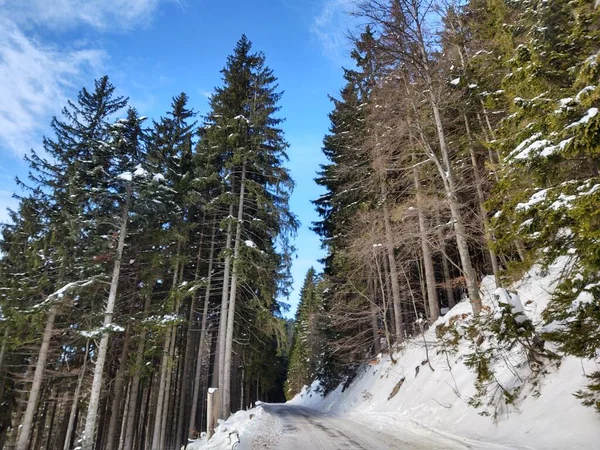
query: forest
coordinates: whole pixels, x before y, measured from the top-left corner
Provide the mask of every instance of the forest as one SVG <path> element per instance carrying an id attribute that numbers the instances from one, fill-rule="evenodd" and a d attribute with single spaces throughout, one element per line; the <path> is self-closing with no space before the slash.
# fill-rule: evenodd
<path id="1" fill-rule="evenodd" d="M 359 368 L 382 352 L 392 354 L 407 340 L 417 338 L 458 302 L 469 301 L 473 314 L 465 329 L 452 323 L 434 328 L 442 345 L 428 351 L 446 352 L 464 341 L 473 348 L 465 363 L 477 374 L 477 393 L 471 403 L 478 408 L 493 389 L 501 393 L 499 403 L 515 403 L 520 389 L 508 390 L 494 378 L 493 363 L 509 350 L 521 349 L 531 369 L 534 384 L 564 355 L 598 360 L 600 321 L 600 115 L 600 9 L 595 1 L 478 0 L 451 2 L 416 0 L 368 0 L 357 2 L 354 14 L 365 27 L 353 39 L 354 68 L 344 70 L 345 87 L 331 99 L 330 128 L 322 148 L 329 162 L 322 166 L 315 181 L 326 190 L 314 203 L 321 218 L 314 226 L 327 252 L 323 274 L 307 273 L 297 314 L 285 390 L 289 400 L 316 379 L 324 396 L 343 383 L 346 389 Z M 543 327 L 526 319 L 519 301 L 500 299 L 500 312 L 482 303 L 480 284 L 485 275 L 492 275 L 498 287 L 508 288 L 536 264 L 547 268 L 562 257 L 565 268 L 543 314 Z M 600 411 L 600 371 L 588 373 L 588 388 L 573 394 Z"/>
<path id="2" fill-rule="evenodd" d="M 209 114 L 198 124 L 184 92 L 174 97 L 169 111 L 159 120 L 150 122 L 118 95 L 107 77 L 98 78 L 90 89 L 84 88 L 51 123 L 54 135 L 44 139 L 42 151 L 33 151 L 27 158 L 31 168 L 28 180 L 18 180 L 27 195 L 21 197 L 18 210 L 12 212 L 12 223 L 2 228 L 1 290 L 2 336 L 0 363 L 0 448 L 162 449 L 177 448 L 190 437 L 197 437 L 205 420 L 207 387 L 221 385 L 223 416 L 253 403 L 257 398 L 281 400 L 285 365 L 286 324 L 277 301 L 289 288 L 290 239 L 298 222 L 287 206 L 293 183 L 285 166 L 287 143 L 280 128 L 278 85 L 261 52 L 253 52 L 250 41 L 243 35 L 222 70 L 222 84 L 211 96 Z"/>
<path id="3" fill-rule="evenodd" d="M 358 0 L 352 15 L 362 26 L 351 36 L 353 67 L 343 69 L 344 87 L 331 98 L 330 128 L 321 148 L 328 160 L 314 176 L 326 193 L 312 202 L 321 219 L 312 225 L 326 252 L 322 273 L 310 268 L 304 281 L 294 322 L 284 319 L 298 219 L 288 205 L 294 183 L 286 166 L 288 146 L 282 128 L 282 91 L 263 54 L 243 35 L 222 68 L 222 83 L 210 96 L 208 114 L 200 116 L 189 107 L 186 93 L 177 94 L 163 117 L 153 120 L 141 115 L 104 75 L 85 88 L 51 121 L 52 134 L 28 154 L 29 178 L 17 181 L 23 193 L 0 237 L 0 449 L 175 450 L 206 431 L 207 389 L 217 387 L 222 418 L 261 401 L 279 402 L 292 398 L 316 379 L 323 395 L 352 380 L 358 366 L 421 335 L 459 301 L 471 304 L 468 329 L 437 326 L 436 332 L 451 345 L 466 339 L 474 349 L 466 363 L 477 375 L 477 388 L 483 397 L 495 380 L 490 365 L 501 348 L 522 348 L 534 373 L 565 354 L 597 360 L 600 338 L 600 6 L 595 0 L 438 0 Z M 481 302 L 480 283 L 485 275 L 493 275 L 498 286 L 509 286 L 535 264 L 547 267 L 559 258 L 569 261 L 545 311 L 543 330 L 522 318 L 517 304 L 508 299 L 500 315 Z M 600 372 L 588 373 L 588 388 L 573 394 L 600 412 Z M 513 402 L 519 392 L 503 391 L 502 402 Z"/>

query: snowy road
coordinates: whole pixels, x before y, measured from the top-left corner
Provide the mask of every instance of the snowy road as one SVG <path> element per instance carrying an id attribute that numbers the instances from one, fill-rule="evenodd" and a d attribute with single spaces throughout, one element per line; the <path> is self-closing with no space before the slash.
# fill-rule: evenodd
<path id="1" fill-rule="evenodd" d="M 442 443 L 434 441 L 429 437 L 419 435 L 410 431 L 398 430 L 379 430 L 351 420 L 326 414 L 316 410 L 301 406 L 285 404 L 263 404 L 262 408 L 277 419 L 282 428 L 282 433 L 277 442 L 267 442 L 261 443 L 259 439 L 254 442 L 253 449 L 286 450 L 375 450 L 398 449 L 433 450 L 437 449 L 466 448 L 463 446 L 449 446 L 447 441 Z"/>

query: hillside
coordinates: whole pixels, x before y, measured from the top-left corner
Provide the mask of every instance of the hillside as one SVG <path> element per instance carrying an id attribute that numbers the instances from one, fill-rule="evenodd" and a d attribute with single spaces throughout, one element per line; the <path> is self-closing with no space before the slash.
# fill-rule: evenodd
<path id="1" fill-rule="evenodd" d="M 317 410 L 335 418 L 347 420 L 364 426 L 362 433 L 372 430 L 413 439 L 426 445 L 444 448 L 508 449 L 594 449 L 600 437 L 600 416 L 591 408 L 586 408 L 573 394 L 586 385 L 585 375 L 598 368 L 593 361 L 566 356 L 557 361 L 548 361 L 539 377 L 535 375 L 518 345 L 503 353 L 493 365 L 494 376 L 506 390 L 515 394 L 515 401 L 509 404 L 493 389 L 489 389 L 481 407 L 469 406 L 469 401 L 477 396 L 475 372 L 464 364 L 471 350 L 466 341 L 460 343 L 456 352 L 448 353 L 447 343 L 435 332 L 452 323 L 457 330 L 466 328 L 473 317 L 469 301 L 463 300 L 435 323 L 424 335 L 404 342 L 394 353 L 395 364 L 387 353 L 359 367 L 352 382 L 344 388 L 344 382 L 323 398 L 318 380 L 287 403 Z M 497 289 L 493 277 L 485 277 L 481 286 L 484 309 L 491 318 L 497 317 L 502 308 L 500 303 L 504 293 L 517 294 L 524 307 L 524 313 L 534 324 L 538 332 L 545 330 L 540 317 L 560 277 L 568 267 L 567 260 L 562 258 L 546 270 L 537 265 L 508 290 Z M 240 440 L 241 448 L 261 448 L 276 449 L 287 431 L 284 424 L 259 403 L 256 408 L 238 413 L 217 428 L 215 437 L 208 443 L 199 440 L 191 449 L 225 448 L 231 444 L 231 436 Z"/>
<path id="2" fill-rule="evenodd" d="M 557 369 L 551 362 L 544 369 L 547 373 L 541 377 L 538 397 L 532 382 L 532 373 L 522 353 L 516 347 L 504 354 L 505 360 L 497 361 L 493 367 L 494 375 L 506 389 L 523 388 L 513 405 L 506 405 L 500 397 L 488 410 L 498 404 L 497 418 L 479 415 L 487 408 L 476 409 L 468 404 L 469 399 L 476 395 L 476 374 L 463 364 L 470 347 L 463 341 L 455 354 L 449 355 L 443 351 L 444 343 L 436 337 L 435 329 L 441 325 L 452 323 L 459 329 L 471 318 L 471 304 L 463 300 L 432 326 L 424 335 L 424 339 L 416 338 L 406 342 L 394 353 L 396 364 L 391 363 L 389 355 L 383 355 L 377 363 L 360 366 L 353 382 L 344 390 L 342 385 L 324 398 L 318 394 L 318 382 L 303 391 L 290 402 L 331 412 L 337 415 L 346 414 L 357 420 L 385 429 L 398 427 L 423 428 L 477 447 L 477 441 L 498 443 L 513 448 L 558 449 L 572 448 L 583 449 L 595 449 L 600 437 L 600 416 L 591 408 L 585 408 L 573 394 L 587 383 L 583 376 L 598 368 L 594 362 L 569 356 L 562 358 Z M 565 268 L 566 259 L 562 259 L 545 273 L 536 265 L 522 280 L 511 286 L 523 302 L 525 315 L 533 321 L 538 331 L 542 327 L 540 315 L 547 304 L 558 276 Z M 484 308 L 489 307 L 491 316 L 500 309 L 497 296 L 502 294 L 497 290 L 492 277 L 486 277 L 482 284 Z M 431 367 L 427 362 L 425 340 L 428 347 Z M 396 395 L 390 398 L 397 385 L 401 386 Z"/>

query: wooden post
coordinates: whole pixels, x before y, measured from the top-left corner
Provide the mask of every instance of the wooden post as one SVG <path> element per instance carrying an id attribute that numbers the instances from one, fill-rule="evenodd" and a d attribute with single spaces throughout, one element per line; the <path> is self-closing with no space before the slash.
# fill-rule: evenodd
<path id="1" fill-rule="evenodd" d="M 218 389 L 212 387 L 208 389 L 207 402 L 207 440 L 209 440 L 212 436 L 219 417 L 219 398 Z"/>

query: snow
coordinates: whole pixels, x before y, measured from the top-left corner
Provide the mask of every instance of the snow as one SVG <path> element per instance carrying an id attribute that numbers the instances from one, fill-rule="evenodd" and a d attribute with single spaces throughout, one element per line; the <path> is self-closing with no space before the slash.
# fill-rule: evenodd
<path id="1" fill-rule="evenodd" d="M 528 220 L 523 221 L 519 227 L 519 229 L 523 229 L 528 227 L 533 223 L 533 219 L 532 218 L 526 219 Z"/>
<path id="2" fill-rule="evenodd" d="M 118 179 L 125 181 L 132 181 L 133 177 L 132 173 L 128 171 L 127 171 L 118 175 L 117 178 Z"/>
<path id="3" fill-rule="evenodd" d="M 593 92 L 596 88 L 596 86 L 590 86 L 587 86 L 582 89 L 576 94 L 575 99 L 578 101 L 580 101 L 581 97 L 588 94 L 589 93 Z"/>
<path id="4" fill-rule="evenodd" d="M 153 181 L 157 182 L 161 182 L 165 180 L 165 178 L 162 174 L 158 173 L 153 175 Z"/>
<path id="5" fill-rule="evenodd" d="M 573 140 L 573 137 L 560 141 L 558 144 L 546 147 L 540 154 L 545 157 L 547 157 L 555 153 L 555 152 L 564 150 L 569 143 Z"/>
<path id="6" fill-rule="evenodd" d="M 30 312 L 38 310 L 52 303 L 58 299 L 59 300 L 63 299 L 65 295 L 69 293 L 77 288 L 87 287 L 93 284 L 97 281 L 96 278 L 91 278 L 89 279 L 71 282 L 65 285 L 53 293 L 49 295 L 41 302 L 31 307 Z M 25 275 L 23 274 L 12 274 L 15 275 Z"/>
<path id="7" fill-rule="evenodd" d="M 148 177 L 149 175 L 148 171 L 146 171 L 140 164 L 138 165 L 137 165 L 133 174 L 134 177 Z"/>
<path id="8" fill-rule="evenodd" d="M 541 140 L 537 140 L 533 142 L 515 156 L 514 155 L 514 159 L 519 160 L 525 159 L 529 158 L 531 154 L 539 150 L 548 147 L 553 143 L 548 140 L 543 139 Z"/>
<path id="9" fill-rule="evenodd" d="M 535 133 L 535 134 L 524 140 L 509 154 L 509 158 L 513 157 L 516 154 L 520 154 L 523 150 L 525 148 L 530 145 L 534 142 L 540 137 L 541 137 L 541 133 Z"/>
<path id="10" fill-rule="evenodd" d="M 463 444 L 469 448 L 544 449 L 548 450 L 577 449 L 595 449 L 600 439 L 600 415 L 590 408 L 584 406 L 572 394 L 586 385 L 584 374 L 598 369 L 594 361 L 565 356 L 558 368 L 547 366 L 548 374 L 541 379 L 539 398 L 531 387 L 525 384 L 516 406 L 503 411 L 496 419 L 480 415 L 479 411 L 466 403 L 475 393 L 475 374 L 461 362 L 469 348 L 461 344 L 457 353 L 445 353 L 435 333 L 436 326 L 452 322 L 458 325 L 468 320 L 472 313 L 469 301 L 463 301 L 438 320 L 425 334 L 432 371 L 426 361 L 423 337 L 416 338 L 403 344 L 395 354 L 398 363 L 392 364 L 388 355 L 384 355 L 378 363 L 361 367 L 355 379 L 343 393 L 341 386 L 322 399 L 317 382 L 306 388 L 290 402 L 351 418 L 370 427 L 380 427 L 390 433 L 409 428 L 421 433 L 429 432 Z M 492 277 L 485 277 L 481 284 L 483 303 L 495 313 L 501 302 L 511 305 L 516 321 L 521 322 L 530 319 L 537 327 L 541 326 L 541 314 L 547 305 L 557 278 L 567 264 L 567 258 L 561 258 L 545 271 L 536 265 L 518 282 L 506 289 L 497 288 Z M 526 374 L 522 365 L 495 364 L 495 376 L 507 386 L 519 385 L 519 378 Z M 584 291 L 573 307 L 578 307 L 589 300 L 588 292 Z M 390 392 L 404 379 L 397 394 L 390 399 Z M 507 359 L 514 359 L 519 355 L 511 351 L 507 355 Z"/>
<path id="11" fill-rule="evenodd" d="M 498 299 L 499 306 L 506 305 L 510 306 L 512 312 L 515 316 L 515 320 L 518 324 L 522 324 L 528 320 L 527 316 L 525 315 L 525 311 L 520 299 L 520 297 L 516 294 L 508 292 L 506 289 L 501 288 L 497 288 L 494 294 Z"/>
<path id="12" fill-rule="evenodd" d="M 593 294 L 589 290 L 585 290 L 580 293 L 576 299 L 574 299 L 569 309 L 569 312 L 574 312 L 578 309 L 585 305 L 592 303 L 594 299 Z M 586 287 L 589 289 L 591 286 Z"/>
<path id="13" fill-rule="evenodd" d="M 174 314 L 166 314 L 164 315 L 152 316 L 145 319 L 144 320 L 145 323 L 153 323 L 161 325 L 167 325 L 177 323 L 182 319 L 178 315 Z"/>
<path id="14" fill-rule="evenodd" d="M 584 124 L 588 123 L 590 119 L 591 119 L 597 115 L 599 110 L 595 107 L 591 107 L 593 108 L 589 108 L 585 115 L 580 119 L 577 121 L 572 123 L 565 128 L 568 129 Z"/>
<path id="15" fill-rule="evenodd" d="M 460 77 L 459 77 L 457 78 L 456 78 L 450 81 L 450 85 L 451 84 L 455 86 L 457 86 L 460 82 Z"/>
<path id="16" fill-rule="evenodd" d="M 239 115 L 235 117 L 234 116 L 234 120 L 243 120 L 247 123 L 251 122 L 243 115 Z"/>
<path id="17" fill-rule="evenodd" d="M 249 247 L 251 248 L 255 248 L 258 246 L 251 240 L 248 240 L 244 241 L 244 244 Z"/>
<path id="18" fill-rule="evenodd" d="M 515 208 L 516 211 L 525 211 L 537 204 L 545 200 L 547 195 L 547 189 L 542 189 L 532 195 L 528 201 L 524 203 L 518 203 Z"/>
<path id="19" fill-rule="evenodd" d="M 87 330 L 81 330 L 77 332 L 82 336 L 89 339 L 99 338 L 104 334 L 108 332 L 114 332 L 119 333 L 125 331 L 125 327 L 112 323 L 107 325 L 99 327 L 93 330 L 85 331 Z"/>
<path id="20" fill-rule="evenodd" d="M 573 195 L 566 195 L 562 193 L 561 193 L 557 199 L 557 200 L 553 202 L 550 206 L 551 209 L 557 210 L 564 207 L 569 208 L 571 204 L 571 202 L 577 199 L 577 196 Z"/>
<path id="21" fill-rule="evenodd" d="M 579 98 L 566 97 L 566 98 L 559 99 L 558 104 L 559 102 L 559 106 L 554 112 L 558 114 L 559 114 L 565 111 L 573 109 L 572 107 L 579 103 Z"/>
<path id="22" fill-rule="evenodd" d="M 257 407 L 250 410 L 244 410 L 236 412 L 225 421 L 219 420 L 219 424 L 210 440 L 206 441 L 204 434 L 200 439 L 193 441 L 187 446 L 187 450 L 219 450 L 235 448 L 241 450 L 250 450 L 253 448 L 273 448 L 273 446 L 283 431 L 281 425 L 276 418 L 265 412 L 263 408 L 257 403 Z"/>
<path id="23" fill-rule="evenodd" d="M 352 421 L 371 430 L 379 430 L 402 438 L 410 434 L 437 442 L 447 442 L 441 448 L 557 450 L 568 449 L 593 450 L 600 440 L 600 415 L 591 408 L 586 407 L 572 394 L 586 385 L 585 374 L 598 369 L 594 361 L 565 356 L 558 366 L 548 365 L 543 369 L 547 372 L 536 387 L 527 381 L 529 366 L 525 361 L 526 356 L 511 347 L 500 361 L 493 363 L 494 377 L 506 388 L 522 387 L 522 391 L 514 405 L 504 407 L 496 418 L 486 416 L 467 403 L 475 394 L 475 373 L 462 362 L 471 350 L 467 341 L 461 341 L 455 352 L 449 350 L 436 335 L 436 328 L 451 324 L 464 333 L 472 318 L 470 302 L 463 300 L 442 317 L 423 335 L 407 341 L 395 348 L 396 363 L 392 364 L 389 354 L 383 354 L 359 368 L 353 382 L 344 390 L 341 385 L 325 397 L 321 396 L 318 381 L 304 388 L 290 403 L 319 410 L 341 420 Z M 480 284 L 484 313 L 493 317 L 509 305 L 517 323 L 531 322 L 539 329 L 552 330 L 561 325 L 555 323 L 543 326 L 541 317 L 559 277 L 569 265 L 569 258 L 562 257 L 545 269 L 535 266 L 519 281 L 506 288 L 498 288 L 492 276 L 485 277 Z M 257 408 L 238 412 L 225 421 L 220 421 L 213 437 L 207 442 L 205 437 L 191 442 L 187 449 L 194 450 L 237 448 L 241 450 L 254 448 L 275 449 L 285 432 L 280 420 L 269 413 L 257 402 Z M 592 300 L 587 287 L 574 302 L 572 308 L 578 308 Z M 428 361 L 424 342 L 428 347 Z"/>

